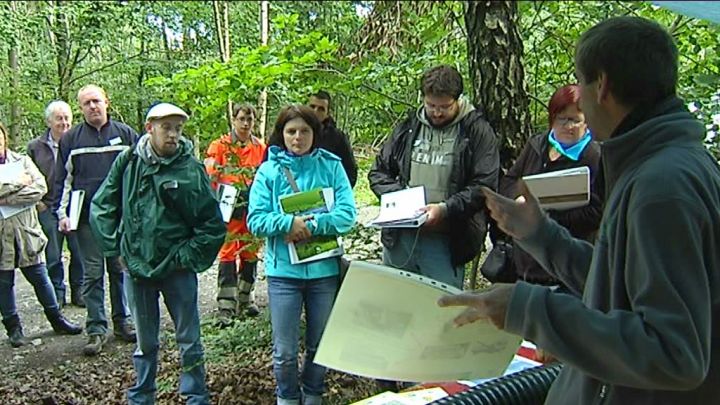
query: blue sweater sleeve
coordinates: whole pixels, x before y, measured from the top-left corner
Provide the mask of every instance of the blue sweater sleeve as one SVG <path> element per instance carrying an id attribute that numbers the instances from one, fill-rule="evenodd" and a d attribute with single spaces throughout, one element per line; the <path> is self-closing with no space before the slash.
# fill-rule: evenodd
<path id="1" fill-rule="evenodd" d="M 270 237 L 287 234 L 290 230 L 292 226 L 293 216 L 288 214 L 281 213 L 276 202 L 278 196 L 273 193 L 274 188 L 273 186 L 277 179 L 278 171 L 275 171 L 276 176 L 272 176 L 271 162 L 265 162 L 260 167 L 250 189 L 247 220 L 247 226 L 251 233 L 260 237 Z"/>

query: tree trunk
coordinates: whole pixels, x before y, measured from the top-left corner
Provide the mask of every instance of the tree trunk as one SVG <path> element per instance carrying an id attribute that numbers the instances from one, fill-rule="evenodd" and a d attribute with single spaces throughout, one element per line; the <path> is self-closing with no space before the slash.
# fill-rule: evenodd
<path id="1" fill-rule="evenodd" d="M 231 55 L 230 51 L 229 16 L 229 7 L 227 1 L 221 1 L 215 0 L 212 2 L 213 8 L 213 17 L 217 34 L 218 46 L 221 62 L 226 64 L 230 59 Z M 228 100 L 226 110 L 226 117 L 229 129 L 232 127 L 232 100 Z"/>
<path id="2" fill-rule="evenodd" d="M 518 29 L 519 21 L 517 3 L 513 1 L 479 1 L 477 2 L 466 2 L 464 15 L 467 32 L 468 57 L 470 74 L 474 97 L 473 102 L 483 109 L 489 122 L 501 140 L 500 158 L 502 167 L 509 168 L 532 132 L 528 98 L 523 65 L 523 43 Z"/>
<path id="3" fill-rule="evenodd" d="M 9 67 L 11 71 L 11 91 L 12 95 L 11 99 L 10 118 L 8 125 L 8 144 L 14 147 L 19 138 L 20 128 L 20 115 L 21 115 L 19 94 L 20 84 L 20 74 L 18 62 L 18 55 L 20 39 L 17 35 L 19 35 L 19 31 L 16 27 L 12 27 L 16 33 L 16 39 L 12 43 L 8 51 L 8 57 Z M 13 1 L 9 3 L 11 13 L 17 13 L 16 2 Z"/>
<path id="4" fill-rule="evenodd" d="M 267 89 L 264 87 L 259 96 L 258 107 L 259 105 L 259 134 L 263 139 L 267 140 L 266 134 L 267 120 Z M 261 1 L 261 16 L 260 20 L 261 32 L 261 45 L 265 46 L 268 44 L 269 26 L 269 1 Z"/>
<path id="5" fill-rule="evenodd" d="M 69 23 L 66 16 L 66 12 L 63 9 L 63 2 L 59 0 L 52 0 L 47 2 L 51 10 L 47 15 L 48 35 L 55 54 L 55 58 L 57 73 L 57 86 L 55 90 L 55 96 L 59 99 L 66 101 L 70 101 L 70 79 L 72 78 L 76 64 L 71 60 L 72 56 L 72 46 L 69 41 L 70 33 Z"/>
<path id="6" fill-rule="evenodd" d="M 9 64 L 12 76 L 11 81 L 12 93 L 9 126 L 8 143 L 13 146 L 19 137 L 20 112 L 19 87 L 19 77 L 20 75 L 18 63 L 18 48 L 16 43 L 8 50 Z"/>

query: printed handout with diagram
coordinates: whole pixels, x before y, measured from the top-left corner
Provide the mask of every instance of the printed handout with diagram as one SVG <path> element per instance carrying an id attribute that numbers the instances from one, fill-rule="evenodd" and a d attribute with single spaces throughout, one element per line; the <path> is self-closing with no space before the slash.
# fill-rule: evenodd
<path id="1" fill-rule="evenodd" d="M 283 213 L 299 216 L 313 215 L 331 212 L 334 206 L 334 192 L 332 188 L 317 188 L 312 190 L 280 196 L 279 203 Z M 333 235 L 316 235 L 299 242 L 292 242 L 288 244 L 289 255 L 292 264 L 300 264 L 333 257 L 340 256 L 344 253 L 341 237 Z"/>
<path id="2" fill-rule="evenodd" d="M 527 185 L 530 192 L 538 198 L 542 207 L 546 209 L 554 209 L 561 210 L 574 208 L 584 206 L 588 204 L 590 199 L 590 172 L 587 166 L 580 167 L 532 175 L 522 177 Z"/>
<path id="3" fill-rule="evenodd" d="M 423 186 L 418 186 L 384 194 L 380 196 L 380 212 L 378 216 L 367 224 L 368 227 L 381 228 L 416 228 L 422 225 L 427 219 L 427 214 L 419 210 L 426 205 L 425 191 Z"/>
<path id="4" fill-rule="evenodd" d="M 460 327 L 454 327 L 453 320 L 465 307 L 438 307 L 437 300 L 444 295 L 461 293 L 458 289 L 421 276 L 392 268 L 358 261 L 352 261 L 333 308 L 315 357 L 315 362 L 330 368 L 366 377 L 400 381 L 427 382 L 469 380 L 499 376 L 505 371 L 521 343 L 521 338 L 499 330 L 489 322 L 479 321 Z"/>

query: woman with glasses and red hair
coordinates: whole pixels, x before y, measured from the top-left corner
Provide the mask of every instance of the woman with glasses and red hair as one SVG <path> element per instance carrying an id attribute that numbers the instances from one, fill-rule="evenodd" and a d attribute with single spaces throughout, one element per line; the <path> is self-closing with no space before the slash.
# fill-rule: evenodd
<path id="1" fill-rule="evenodd" d="M 589 167 L 591 178 L 591 195 L 590 202 L 587 206 L 566 210 L 547 210 L 548 214 L 557 222 L 567 228 L 574 237 L 591 240 L 599 225 L 601 217 L 601 200 L 593 186 L 599 162 L 600 154 L 600 147 L 592 138 L 579 103 L 579 87 L 573 84 L 560 87 L 551 97 L 548 110 L 549 120 L 549 129 L 529 139 L 515 163 L 500 181 L 499 193 L 511 198 L 517 198 L 520 194 L 518 182 L 523 176 L 585 166 Z M 513 278 L 533 283 L 548 285 L 561 285 L 560 281 L 552 277 L 527 253 L 515 245 L 512 257 Z"/>

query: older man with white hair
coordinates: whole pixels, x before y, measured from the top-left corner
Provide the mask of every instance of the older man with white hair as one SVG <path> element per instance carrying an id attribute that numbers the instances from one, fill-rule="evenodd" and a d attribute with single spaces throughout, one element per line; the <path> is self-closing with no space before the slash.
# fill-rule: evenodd
<path id="1" fill-rule="evenodd" d="M 44 176 L 49 190 L 37 205 L 38 217 L 43 230 L 48 239 L 45 250 L 48 274 L 51 280 L 59 307 L 66 305 L 66 288 L 64 280 L 65 271 L 62 260 L 62 250 L 66 239 L 71 253 L 69 272 L 69 281 L 71 292 L 70 302 L 74 305 L 85 307 L 82 291 L 82 283 L 84 270 L 75 233 L 64 234 L 58 230 L 58 220 L 53 210 L 48 208 L 52 206 L 55 178 L 55 168 L 60 139 L 71 128 L 73 115 L 69 104 L 61 100 L 56 100 L 49 103 L 45 110 L 45 121 L 48 128 L 43 134 L 29 142 L 27 149 L 28 154 Z"/>

